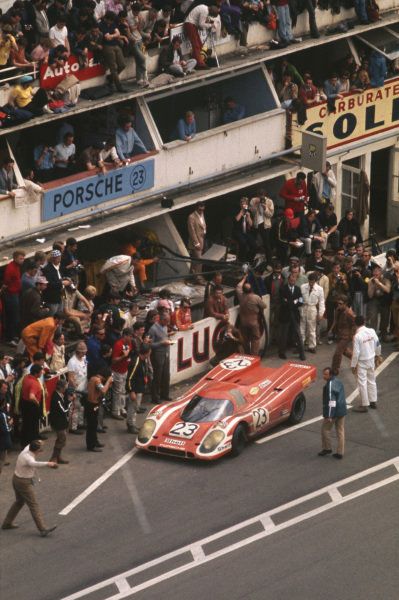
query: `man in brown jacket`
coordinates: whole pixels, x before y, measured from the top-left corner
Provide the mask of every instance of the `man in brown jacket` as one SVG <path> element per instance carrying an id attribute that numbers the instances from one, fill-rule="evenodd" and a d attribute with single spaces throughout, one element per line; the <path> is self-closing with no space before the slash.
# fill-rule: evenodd
<path id="1" fill-rule="evenodd" d="M 204 317 L 212 317 L 218 320 L 223 321 L 227 323 L 229 316 L 227 299 L 225 297 L 223 293 L 223 289 L 220 285 L 216 285 L 213 291 L 207 300 L 205 304 Z"/>
<path id="2" fill-rule="evenodd" d="M 266 305 L 258 295 L 253 292 L 250 284 L 246 282 L 247 276 L 246 274 L 236 287 L 236 291 L 240 305 L 239 312 L 239 316 L 240 320 L 239 329 L 244 339 L 245 347 L 245 351 L 253 355 L 259 355 L 260 340 L 262 335 L 262 322 L 263 312 L 266 307 Z"/>
<path id="3" fill-rule="evenodd" d="M 347 296 L 339 296 L 337 300 L 337 306 L 335 312 L 333 325 L 331 329 L 335 334 L 337 338 L 337 342 L 335 352 L 332 359 L 332 371 L 336 377 L 339 373 L 343 355 L 351 359 L 352 355 L 352 341 L 356 329 L 355 324 L 355 316 L 348 304 Z"/>
<path id="4" fill-rule="evenodd" d="M 88 384 L 88 394 L 85 409 L 85 416 L 87 425 L 86 432 L 86 442 L 87 450 L 93 452 L 101 452 L 101 449 L 104 445 L 100 443 L 97 437 L 98 419 L 98 411 L 103 398 L 107 393 L 113 382 L 112 374 L 110 369 L 105 369 L 90 377 Z"/>
<path id="5" fill-rule="evenodd" d="M 205 205 L 203 202 L 198 202 L 195 209 L 189 216 L 187 223 L 189 236 L 188 249 L 192 258 L 196 259 L 200 259 L 203 253 L 206 231 L 206 224 L 204 215 Z M 200 262 L 192 262 L 191 267 L 191 273 L 196 274 L 195 283 L 205 283 L 205 281 L 200 274 L 202 271 L 202 266 Z"/>

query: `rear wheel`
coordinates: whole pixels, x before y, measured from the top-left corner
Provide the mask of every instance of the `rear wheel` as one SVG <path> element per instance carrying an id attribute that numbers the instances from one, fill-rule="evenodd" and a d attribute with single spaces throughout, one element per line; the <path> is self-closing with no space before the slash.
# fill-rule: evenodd
<path id="1" fill-rule="evenodd" d="M 306 399 L 304 394 L 300 393 L 295 399 L 293 403 L 291 413 L 289 419 L 289 424 L 297 424 L 301 422 L 303 418 L 306 408 Z"/>
<path id="2" fill-rule="evenodd" d="M 235 457 L 239 455 L 244 449 L 246 445 L 247 441 L 246 429 L 243 424 L 239 424 L 235 430 L 232 439 L 232 446 L 231 455 Z"/>

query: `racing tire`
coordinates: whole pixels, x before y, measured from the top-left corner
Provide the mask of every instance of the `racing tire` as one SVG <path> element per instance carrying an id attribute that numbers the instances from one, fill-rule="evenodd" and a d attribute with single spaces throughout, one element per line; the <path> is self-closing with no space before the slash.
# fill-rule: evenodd
<path id="1" fill-rule="evenodd" d="M 289 419 L 289 423 L 293 425 L 300 423 L 302 421 L 306 408 L 306 399 L 304 394 L 300 393 L 295 399 L 293 403 L 291 413 Z"/>
<path id="2" fill-rule="evenodd" d="M 246 429 L 243 424 L 239 424 L 236 428 L 233 434 L 232 441 L 232 445 L 231 456 L 235 457 L 239 456 L 244 449 L 247 443 L 247 438 Z"/>

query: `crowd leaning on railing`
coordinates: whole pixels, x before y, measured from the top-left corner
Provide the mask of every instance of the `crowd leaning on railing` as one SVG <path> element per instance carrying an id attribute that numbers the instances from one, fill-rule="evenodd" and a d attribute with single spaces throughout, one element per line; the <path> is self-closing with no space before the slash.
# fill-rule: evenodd
<path id="1" fill-rule="evenodd" d="M 194 0 L 146 0 L 142 3 L 125 0 L 56 0 L 49 2 L 42 0 L 16 0 L 12 7 L 0 17 L 0 76 L 4 91 L 9 91 L 0 111 L 0 122 L 4 128 L 44 114 L 66 112 L 77 104 L 81 91 L 76 70 L 72 71 L 67 67 L 70 56 L 76 57 L 78 71 L 88 67 L 92 59 L 106 68 L 106 82 L 109 93 L 126 91 L 119 76 L 131 60 L 135 61 L 137 86 L 150 87 L 147 69 L 148 51 L 155 47 L 159 53 L 158 76 L 183 77 L 198 69 L 212 68 L 219 64 L 214 51 L 214 36 L 234 35 L 242 47 L 247 46 L 248 27 L 256 21 L 272 32 L 270 48 L 280 48 L 302 41 L 292 33 L 297 17 L 303 10 L 308 11 L 310 35 L 314 38 L 320 37 L 315 14 L 315 3 L 309 1 L 302 4 L 291 0 L 265 2 L 258 0 L 226 0 L 204 3 Z M 378 8 L 373 0 L 361 0 L 354 2 L 347 0 L 341 4 L 346 8 L 354 6 L 359 23 L 369 23 L 380 19 Z M 54 74 L 64 73 L 54 90 L 43 86 L 39 74 L 44 64 Z M 335 99 L 338 94 L 335 75 L 323 86 L 327 99 Z M 373 83 L 374 74 L 370 73 L 371 82 L 367 83 L 364 67 L 352 83 L 358 90 Z M 340 12 L 341 2 L 318 2 L 319 9 Z M 288 90 L 286 80 L 281 97 L 284 103 L 295 99 L 295 89 Z M 382 69 L 372 57 L 369 67 L 376 72 Z M 190 41 L 191 51 L 185 46 L 182 54 L 183 36 Z M 343 73 L 338 73 L 340 87 L 345 87 Z M 179 26 L 180 35 L 173 35 L 174 26 Z"/>

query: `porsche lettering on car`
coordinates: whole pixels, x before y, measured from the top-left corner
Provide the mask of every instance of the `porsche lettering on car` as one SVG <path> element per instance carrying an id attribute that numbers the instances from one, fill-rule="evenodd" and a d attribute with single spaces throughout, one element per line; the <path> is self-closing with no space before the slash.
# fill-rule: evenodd
<path id="1" fill-rule="evenodd" d="M 156 406 L 149 413 L 139 432 L 136 442 L 136 447 L 150 452 L 194 459 L 213 460 L 229 453 L 237 455 L 242 451 L 249 440 L 264 433 L 269 429 L 286 420 L 293 424 L 300 423 L 306 410 L 306 401 L 303 391 L 316 379 L 316 366 L 290 361 L 278 368 L 263 367 L 260 363 L 260 358 L 247 355 L 233 355 L 220 363 L 203 377 L 183 396 L 177 400 Z"/>

